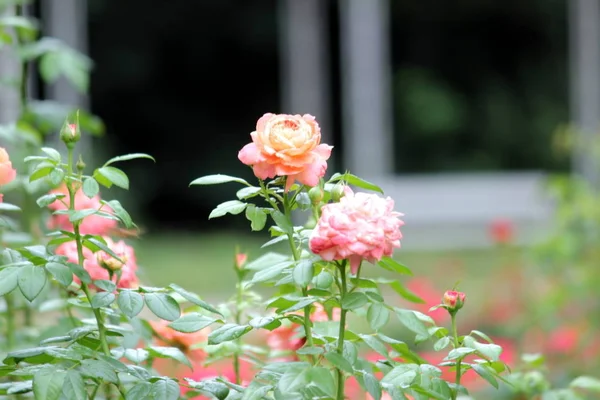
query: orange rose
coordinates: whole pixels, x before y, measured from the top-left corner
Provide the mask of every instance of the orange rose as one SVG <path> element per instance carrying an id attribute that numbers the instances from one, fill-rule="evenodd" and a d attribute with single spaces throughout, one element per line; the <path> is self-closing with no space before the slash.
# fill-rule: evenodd
<path id="1" fill-rule="evenodd" d="M 238 157 L 243 163 L 252 167 L 255 175 L 261 179 L 273 178 L 277 176 L 287 176 L 286 191 L 290 188 L 296 180 L 307 186 L 316 186 L 320 178 L 324 176 L 327 168 L 326 160 L 330 157 L 332 146 L 320 143 L 321 139 L 320 127 L 312 115 L 292 115 L 267 113 L 258 120 L 256 130 L 251 133 L 252 141 L 239 151 Z"/>
<path id="2" fill-rule="evenodd" d="M 9 183 L 15 179 L 16 175 L 16 171 L 13 167 L 8 154 L 5 149 L 0 147 L 0 185 L 4 185 Z"/>

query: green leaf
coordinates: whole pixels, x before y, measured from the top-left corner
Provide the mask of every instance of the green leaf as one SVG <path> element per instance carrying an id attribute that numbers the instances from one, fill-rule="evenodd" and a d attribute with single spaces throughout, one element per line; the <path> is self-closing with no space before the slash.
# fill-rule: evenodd
<path id="1" fill-rule="evenodd" d="M 204 301 L 200 299 L 197 295 L 175 284 L 170 284 L 169 287 L 175 292 L 181 296 L 186 300 L 206 310 L 219 315 L 224 316 L 219 311 Z"/>
<path id="2" fill-rule="evenodd" d="M 113 292 L 115 291 L 117 287 L 115 283 L 111 281 L 107 280 L 100 279 L 98 280 L 94 280 L 93 283 L 95 287 L 104 291 L 109 292 Z"/>
<path id="3" fill-rule="evenodd" d="M 498 383 L 492 373 L 486 366 L 478 364 L 472 364 L 471 367 L 474 371 L 484 379 L 489 382 L 492 386 L 498 389 Z"/>
<path id="4" fill-rule="evenodd" d="M 122 221 L 126 228 L 130 229 L 135 226 L 131 217 L 129 213 L 124 209 L 119 201 L 115 200 L 112 200 L 107 202 L 107 203 L 112 209 L 117 217 Z"/>
<path id="5" fill-rule="evenodd" d="M 219 400 L 224 400 L 229 396 L 230 391 L 228 386 L 214 379 L 206 379 L 199 382 L 196 382 L 188 378 L 185 378 L 188 384 L 193 388 L 209 394 L 213 396 Z"/>
<path id="6" fill-rule="evenodd" d="M 247 219 L 251 222 L 251 227 L 252 231 L 259 231 L 263 229 L 266 223 L 267 219 L 267 215 L 262 208 L 257 207 L 253 204 L 249 204 L 246 208 L 245 215 Z"/>
<path id="7" fill-rule="evenodd" d="M 257 195 L 263 190 L 259 187 L 249 186 L 251 187 L 244 187 L 237 191 L 236 193 L 236 197 L 240 200 L 244 200 L 244 199 L 253 197 Z"/>
<path id="8" fill-rule="evenodd" d="M 314 280 L 314 284 L 316 288 L 326 290 L 330 288 L 333 283 L 333 276 L 327 271 L 323 270 L 316 276 Z"/>
<path id="9" fill-rule="evenodd" d="M 579 376 L 572 381 L 569 386 L 572 388 L 582 389 L 594 392 L 600 392 L 600 380 L 596 378 L 589 376 Z"/>
<path id="10" fill-rule="evenodd" d="M 277 385 L 280 392 L 288 394 L 296 393 L 306 388 L 310 382 L 308 374 L 309 369 L 301 365 L 294 365 L 286 370 L 281 377 Z"/>
<path id="11" fill-rule="evenodd" d="M 412 384 L 417 376 L 417 372 L 414 364 L 402 364 L 395 367 L 385 375 L 381 381 L 382 384 L 387 384 L 395 386 L 406 387 Z"/>
<path id="12" fill-rule="evenodd" d="M 62 393 L 65 398 L 71 400 L 88 400 L 88 395 L 83 378 L 79 372 L 74 370 L 71 370 L 67 372 L 64 380 L 62 389 Z"/>
<path id="13" fill-rule="evenodd" d="M 208 345 L 214 345 L 219 344 L 223 342 L 230 341 L 234 340 L 244 335 L 250 331 L 252 327 L 248 325 L 239 325 L 231 323 L 228 323 L 211 332 L 208 337 Z"/>
<path id="14" fill-rule="evenodd" d="M 393 281 L 389 282 L 389 286 L 397 293 L 405 299 L 414 303 L 423 304 L 426 302 L 417 295 L 403 286 L 399 281 Z"/>
<path id="15" fill-rule="evenodd" d="M 295 283 L 299 286 L 303 287 L 307 287 L 313 279 L 314 271 L 314 266 L 312 260 L 305 259 L 298 261 L 292 272 L 292 275 Z"/>
<path id="16" fill-rule="evenodd" d="M 162 293 L 146 293 L 144 297 L 145 297 L 145 303 L 150 310 L 157 316 L 162 319 L 169 321 L 173 321 L 179 318 L 181 314 L 181 311 L 178 303 L 169 295 Z"/>
<path id="17" fill-rule="evenodd" d="M 94 178 L 100 183 L 106 185 L 106 180 L 115 185 L 124 189 L 129 189 L 129 180 L 126 174 L 121 170 L 117 168 L 109 166 L 99 168 L 94 171 Z M 98 175 L 106 179 L 103 181 L 98 180 Z"/>
<path id="18" fill-rule="evenodd" d="M 373 330 L 377 331 L 386 325 L 389 320 L 389 310 L 382 304 L 378 303 L 374 303 L 369 306 L 367 313 L 367 319 L 370 325 Z"/>
<path id="19" fill-rule="evenodd" d="M 105 361 L 90 359 L 85 359 L 81 361 L 81 372 L 85 375 L 90 377 L 99 379 L 107 382 L 114 383 L 118 383 L 118 378 L 113 366 Z"/>
<path id="20" fill-rule="evenodd" d="M 325 354 L 325 358 L 330 362 L 337 368 L 341 370 L 351 374 L 354 372 L 352 366 L 349 361 L 344 358 L 343 356 L 336 352 L 330 352 Z"/>
<path id="21" fill-rule="evenodd" d="M 322 367 L 312 367 L 308 372 L 308 380 L 310 384 L 315 386 L 320 389 L 323 393 L 332 398 L 335 398 L 336 388 L 335 382 L 330 370 L 326 368 Z"/>
<path id="22" fill-rule="evenodd" d="M 413 332 L 417 334 L 426 338 L 430 336 L 429 332 L 427 328 L 423 322 L 417 317 L 414 311 L 401 309 L 396 308 L 395 310 L 398 317 L 401 323 L 407 328 Z"/>
<path id="23" fill-rule="evenodd" d="M 132 290 L 123 290 L 119 292 L 117 304 L 121 311 L 129 318 L 133 318 L 141 312 L 143 308 L 144 302 L 142 295 Z"/>
<path id="24" fill-rule="evenodd" d="M 43 208 L 48 206 L 58 200 L 65 197 L 64 195 L 52 194 L 47 194 L 40 197 L 36 200 L 36 202 L 40 208 Z"/>
<path id="25" fill-rule="evenodd" d="M 148 382 L 142 381 L 130 388 L 126 394 L 126 400 L 152 399 L 153 398 L 150 394 L 152 389 L 152 385 Z"/>
<path id="26" fill-rule="evenodd" d="M 156 162 L 156 160 L 151 156 L 147 154 L 143 153 L 130 153 L 132 154 L 123 155 L 114 157 L 108 160 L 104 165 L 105 167 L 113 163 L 117 162 L 126 161 L 143 158 L 152 160 L 152 161 Z"/>
<path id="27" fill-rule="evenodd" d="M 18 277 L 20 269 L 19 267 L 7 267 L 0 270 L 0 296 L 3 296 L 13 291 L 17 287 L 18 283 Z"/>
<path id="28" fill-rule="evenodd" d="M 279 263 L 266 268 L 255 273 L 251 280 L 252 283 L 258 283 L 267 282 L 279 277 L 279 276 L 284 270 L 292 265 L 292 261 L 285 261 L 280 263 Z"/>
<path id="29" fill-rule="evenodd" d="M 50 262 L 45 265 L 46 270 L 52 275 L 57 282 L 66 287 L 72 283 L 73 279 L 73 274 L 68 266 L 58 263 L 54 262 Z"/>
<path id="30" fill-rule="evenodd" d="M 273 220 L 279 228 L 281 228 L 285 233 L 289 235 L 293 233 L 293 226 L 289 220 L 284 214 L 279 211 L 275 210 L 271 210 L 271 216 Z"/>
<path id="31" fill-rule="evenodd" d="M 216 319 L 210 318 L 196 312 L 191 312 L 193 313 L 188 313 L 182 316 L 178 319 L 170 323 L 168 326 L 177 331 L 185 333 L 191 333 L 199 331 L 203 329 L 217 321 Z"/>
<path id="32" fill-rule="evenodd" d="M 472 330 L 471 333 L 471 335 L 475 335 L 485 340 L 489 343 L 493 343 L 493 341 L 489 336 L 482 332 L 477 330 Z"/>
<path id="33" fill-rule="evenodd" d="M 65 371 L 58 370 L 55 368 L 44 368 L 37 371 L 33 378 L 33 392 L 36 400 L 58 400 L 62 392 L 63 385 L 66 375 Z"/>
<path id="34" fill-rule="evenodd" d="M 124 357 L 133 362 L 137 364 L 141 363 L 148 359 L 149 355 L 149 351 L 145 349 L 140 348 L 137 348 L 133 349 L 126 349 L 124 353 Z"/>
<path id="35" fill-rule="evenodd" d="M 385 255 L 377 264 L 383 268 L 391 271 L 412 276 L 412 271 L 407 267 L 401 264 L 392 258 Z"/>
<path id="36" fill-rule="evenodd" d="M 259 316 L 254 318 L 249 321 L 249 325 L 255 329 L 266 328 L 264 329 L 272 330 L 280 326 L 281 326 L 281 321 L 271 316 L 267 316 L 263 317 Z"/>
<path id="37" fill-rule="evenodd" d="M 198 178 L 191 182 L 190 185 L 210 185 L 226 183 L 231 182 L 235 182 L 243 184 L 248 186 L 252 186 L 248 182 L 243 179 L 226 175 L 218 174 L 210 175 Z"/>
<path id="38" fill-rule="evenodd" d="M 54 166 L 49 166 L 51 167 L 46 167 L 38 168 L 32 172 L 30 176 L 29 177 L 29 182 L 33 182 L 47 176 L 54 170 Z"/>
<path id="39" fill-rule="evenodd" d="M 91 306 L 94 308 L 99 308 L 106 307 L 113 303 L 115 299 L 115 295 L 113 293 L 109 292 L 99 292 L 94 295 L 91 300 Z"/>
<path id="40" fill-rule="evenodd" d="M 152 357 L 169 358 L 177 361 L 191 368 L 192 367 L 190 362 L 185 355 L 181 350 L 175 347 L 150 346 L 147 349 Z"/>
<path id="41" fill-rule="evenodd" d="M 180 393 L 180 387 L 174 380 L 170 379 L 160 379 L 153 383 L 151 387 L 152 400 L 175 400 L 179 399 Z"/>
<path id="42" fill-rule="evenodd" d="M 76 222 L 81 220 L 88 216 L 96 214 L 99 211 L 95 209 L 81 209 L 70 213 L 69 217 L 69 221 L 72 222 Z"/>
<path id="43" fill-rule="evenodd" d="M 434 350 L 436 351 L 440 351 L 447 347 L 450 343 L 450 338 L 447 336 L 445 336 L 441 338 L 434 344 Z"/>
<path id="44" fill-rule="evenodd" d="M 363 376 L 363 381 L 366 389 L 373 399 L 374 400 L 380 400 L 382 395 L 382 391 L 379 382 L 376 377 L 372 374 L 368 372 L 364 372 L 362 378 Z"/>
<path id="45" fill-rule="evenodd" d="M 91 250 L 95 253 L 99 250 L 101 250 L 105 252 L 118 260 L 121 258 L 111 249 L 107 246 L 105 241 L 101 237 L 97 237 L 85 235 L 83 242 L 83 245 Z"/>
<path id="46" fill-rule="evenodd" d="M 41 267 L 32 265 L 27 265 L 20 268 L 18 275 L 18 285 L 21 292 L 26 299 L 31 302 L 39 295 L 45 286 L 47 281 L 47 277 L 45 269 Z"/>
<path id="47" fill-rule="evenodd" d="M 58 168 L 54 168 L 50 173 L 49 175 L 49 179 L 53 186 L 58 186 L 63 181 L 65 174 L 65 173 L 62 169 Z"/>
<path id="48" fill-rule="evenodd" d="M 235 215 L 239 214 L 244 211 L 244 210 L 248 204 L 242 202 L 238 200 L 230 200 L 232 201 L 227 201 L 218 205 L 209 215 L 208 219 L 217 218 L 225 215 L 228 213 Z"/>
<path id="49" fill-rule="evenodd" d="M 358 292 L 353 292 L 346 295 L 342 298 L 341 305 L 343 309 L 348 310 L 352 310 L 357 309 L 363 306 L 368 303 L 368 298 L 364 293 Z"/>
<path id="50" fill-rule="evenodd" d="M 346 173 L 342 175 L 333 176 L 328 182 L 333 182 L 341 180 L 344 181 L 348 184 L 359 187 L 365 189 L 378 192 L 382 194 L 384 193 L 382 189 L 378 186 L 365 180 L 354 175 L 349 173 Z"/>
<path id="51" fill-rule="evenodd" d="M 494 361 L 498 361 L 502 351 L 502 348 L 498 345 L 491 343 L 481 343 L 476 341 L 473 337 L 469 336 L 465 336 L 464 341 L 464 346 L 475 349 L 482 355 Z"/>
<path id="52" fill-rule="evenodd" d="M 362 334 L 357 335 L 372 349 L 383 356 L 387 358 L 389 357 L 388 353 L 388 349 L 377 337 L 370 335 Z"/>
<path id="53" fill-rule="evenodd" d="M 50 157 L 53 161 L 58 162 L 60 162 L 61 161 L 61 157 L 60 152 L 55 149 L 48 147 L 42 147 L 41 150 L 43 152 Z"/>
<path id="54" fill-rule="evenodd" d="M 3 203 L 0 203 L 0 211 L 10 212 L 11 211 L 21 211 L 21 208 L 15 205 L 8 203 Z"/>
<path id="55" fill-rule="evenodd" d="M 91 198 L 98 194 L 100 189 L 98 184 L 94 178 L 89 177 L 84 179 L 83 183 L 82 188 L 83 193 L 89 198 Z"/>

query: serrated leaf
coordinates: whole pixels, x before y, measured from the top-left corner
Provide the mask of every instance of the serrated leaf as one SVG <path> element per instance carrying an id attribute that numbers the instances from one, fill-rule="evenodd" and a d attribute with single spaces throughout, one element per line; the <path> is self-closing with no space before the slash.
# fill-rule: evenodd
<path id="1" fill-rule="evenodd" d="M 162 293 L 146 293 L 144 296 L 146 306 L 157 316 L 162 319 L 169 321 L 173 321 L 179 318 L 181 314 L 181 311 L 178 303 L 169 295 Z"/>
<path id="2" fill-rule="evenodd" d="M 98 194 L 100 189 L 98 184 L 95 179 L 89 177 L 84 179 L 83 183 L 82 188 L 83 193 L 89 198 L 93 198 L 94 196 Z"/>
<path id="3" fill-rule="evenodd" d="M 203 315 L 199 313 L 193 312 L 182 315 L 180 318 L 179 318 L 169 324 L 169 327 L 177 331 L 185 333 L 191 333 L 199 331 L 207 327 L 217 321 L 216 319 L 210 318 Z"/>
<path id="4" fill-rule="evenodd" d="M 375 376 L 369 372 L 365 372 L 362 377 L 365 387 L 367 391 L 371 396 L 373 400 L 380 400 L 382 395 L 382 391 L 379 382 Z"/>
<path id="5" fill-rule="evenodd" d="M 45 265 L 46 270 L 52 275 L 57 282 L 66 287 L 72 283 L 73 279 L 73 274 L 68 266 L 58 263 L 54 262 L 50 262 Z"/>
<path id="6" fill-rule="evenodd" d="M 348 310 L 352 310 L 357 309 L 363 306 L 368 303 L 368 298 L 364 293 L 360 292 L 353 292 L 348 294 L 347 294 L 342 298 L 341 305 L 343 309 Z"/>
<path id="7" fill-rule="evenodd" d="M 423 322 L 416 316 L 414 311 L 401 309 L 396 308 L 395 310 L 398 317 L 401 323 L 407 328 L 413 332 L 423 337 L 428 338 L 430 334 L 427 328 Z"/>
<path id="8" fill-rule="evenodd" d="M 138 293 L 132 290 L 123 290 L 119 292 L 117 304 L 120 310 L 129 318 L 133 318 L 139 314 L 142 310 L 144 305 L 144 300 L 142 296 Z"/>
<path id="9" fill-rule="evenodd" d="M 127 391 L 126 396 L 126 400 L 132 400 L 147 399 L 152 398 L 150 394 L 151 394 L 152 384 L 148 382 L 143 381 L 136 384 Z"/>
<path id="10" fill-rule="evenodd" d="M 248 325 L 239 325 L 231 323 L 228 323 L 211 332 L 208 337 L 208 345 L 214 345 L 219 344 L 223 342 L 230 341 L 234 340 L 244 335 L 250 331 L 252 327 Z"/>
<path id="11" fill-rule="evenodd" d="M 62 392 L 63 383 L 66 376 L 66 372 L 52 368 L 44 368 L 35 373 L 33 380 L 33 389 L 35 400 L 58 400 Z"/>
<path id="12" fill-rule="evenodd" d="M 219 315 L 223 317 L 223 314 L 213 307 L 204 301 L 200 299 L 197 295 L 175 284 L 170 284 L 169 287 L 174 291 L 180 295 L 186 300 L 206 310 Z"/>
<path id="13" fill-rule="evenodd" d="M 81 370 L 84 375 L 103 380 L 107 382 L 114 383 L 118 383 L 118 378 L 116 372 L 112 366 L 104 361 L 91 359 L 85 359 L 81 361 Z"/>
<path id="14" fill-rule="evenodd" d="M 367 313 L 367 320 L 369 324 L 373 330 L 377 331 L 385 326 L 389 320 L 389 310 L 382 304 L 378 303 L 374 303 L 369 306 Z"/>
<path id="15" fill-rule="evenodd" d="M 107 292 L 114 292 L 117 288 L 116 284 L 112 281 L 100 279 L 93 281 L 94 286 L 97 288 Z"/>
<path id="16" fill-rule="evenodd" d="M 152 400 L 175 400 L 179 399 L 180 393 L 180 388 L 178 384 L 173 380 L 169 379 L 161 379 L 151 384 L 151 392 Z"/>
<path id="17" fill-rule="evenodd" d="M 84 381 L 81 375 L 78 371 L 71 370 L 67 372 L 64 380 L 62 389 L 62 393 L 65 398 L 71 400 L 88 400 L 88 395 Z"/>
<path id="18" fill-rule="evenodd" d="M 18 283 L 18 277 L 20 268 L 16 267 L 4 267 L 0 272 L 0 296 L 3 296 L 13 291 L 17 287 Z"/>
<path id="19" fill-rule="evenodd" d="M 45 269 L 41 267 L 32 265 L 27 265 L 19 268 L 18 279 L 18 285 L 21 292 L 26 299 L 31 302 L 39 295 L 46 285 L 47 277 Z"/>
<path id="20" fill-rule="evenodd" d="M 231 182 L 235 182 L 243 184 L 248 186 L 252 186 L 248 182 L 243 179 L 231 176 L 220 174 L 216 174 L 214 175 L 210 175 L 198 178 L 191 182 L 190 185 L 210 185 L 226 183 Z"/>
<path id="21" fill-rule="evenodd" d="M 344 358 L 343 356 L 336 352 L 330 352 L 325 354 L 325 358 L 330 362 L 337 368 L 341 370 L 351 374 L 354 372 L 352 366 L 349 361 Z"/>
<path id="22" fill-rule="evenodd" d="M 231 200 L 220 204 L 209 214 L 209 219 L 216 218 L 226 215 L 228 213 L 234 215 L 241 214 L 239 213 L 243 212 L 248 204 L 242 202 L 238 200 Z"/>
<path id="23" fill-rule="evenodd" d="M 114 157 L 108 160 L 103 166 L 107 166 L 113 163 L 117 162 L 126 161 L 143 158 L 152 160 L 152 161 L 156 162 L 156 160 L 151 156 L 147 154 L 143 153 L 130 153 L 132 154 L 128 154 Z"/>
<path id="24" fill-rule="evenodd" d="M 115 299 L 115 295 L 111 292 L 99 292 L 94 295 L 91 300 L 91 306 L 94 308 L 99 308 L 106 307 L 113 303 Z"/>
<path id="25" fill-rule="evenodd" d="M 334 398 L 336 391 L 336 387 L 335 382 L 330 370 L 326 368 L 322 367 L 312 367 L 308 372 L 308 378 L 310 385 L 314 385 L 329 397 Z"/>

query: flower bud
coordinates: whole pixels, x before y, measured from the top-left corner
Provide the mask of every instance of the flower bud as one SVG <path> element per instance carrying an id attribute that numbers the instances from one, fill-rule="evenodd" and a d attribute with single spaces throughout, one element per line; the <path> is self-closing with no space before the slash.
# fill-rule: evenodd
<path id="1" fill-rule="evenodd" d="M 120 254 L 120 260 L 117 259 L 103 251 L 99 251 L 101 252 L 96 253 L 96 258 L 98 263 L 101 267 L 110 271 L 116 271 L 121 270 L 126 263 L 127 262 L 127 258 L 126 254 Z"/>
<path id="2" fill-rule="evenodd" d="M 81 155 L 80 154 L 79 159 L 76 164 L 76 169 L 77 167 L 78 172 L 82 173 L 86 166 L 85 162 L 82 159 Z"/>
<path id="3" fill-rule="evenodd" d="M 60 132 L 60 138 L 68 147 L 71 146 L 80 140 L 81 134 L 78 123 L 70 123 L 66 121 L 62 128 Z"/>
<path id="4" fill-rule="evenodd" d="M 446 291 L 443 296 L 442 303 L 449 312 L 455 312 L 462 308 L 466 299 L 466 295 L 464 293 L 455 291 Z"/>
<path id="5" fill-rule="evenodd" d="M 344 196 L 345 192 L 344 187 L 345 185 L 341 183 L 337 183 L 332 190 L 331 193 L 332 200 L 335 202 L 339 202 L 342 197 Z"/>
<path id="6" fill-rule="evenodd" d="M 242 269 L 245 264 L 246 264 L 248 257 L 248 255 L 244 253 L 236 253 L 235 258 L 235 267 L 238 269 Z"/>
<path id="7" fill-rule="evenodd" d="M 315 186 L 308 191 L 308 195 L 310 199 L 313 206 L 317 205 L 322 201 L 324 197 L 324 193 L 322 189 L 318 186 Z"/>

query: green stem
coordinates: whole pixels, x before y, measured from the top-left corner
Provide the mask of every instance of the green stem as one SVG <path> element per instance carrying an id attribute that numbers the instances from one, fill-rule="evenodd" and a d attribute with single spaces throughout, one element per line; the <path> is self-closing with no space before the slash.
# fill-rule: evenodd
<path id="1" fill-rule="evenodd" d="M 338 337 L 337 350 L 338 354 L 343 355 L 343 350 L 345 335 L 346 315 L 347 311 L 342 307 L 340 312 L 339 331 Z M 340 296 L 340 302 L 346 294 L 347 290 L 346 269 L 346 264 L 345 262 L 341 264 L 340 263 L 339 268 L 341 285 Z M 337 382 L 338 386 L 337 393 L 337 400 L 344 400 L 345 382 L 343 371 L 339 368 L 337 368 Z"/>
<path id="2" fill-rule="evenodd" d="M 16 329 L 15 322 L 15 307 L 13 293 L 9 293 L 5 295 L 6 309 L 6 316 L 7 330 L 6 334 L 7 348 L 8 351 L 14 350 L 16 341 L 15 333 Z"/>
<path id="3" fill-rule="evenodd" d="M 460 346 L 458 333 L 456 319 L 456 312 L 451 313 L 451 321 L 454 343 L 454 348 L 459 348 Z M 452 394 L 452 400 L 456 400 L 458 394 L 461 377 L 461 360 L 459 359 L 456 363 L 456 376 L 455 380 L 456 386 L 456 390 Z"/>
<path id="4" fill-rule="evenodd" d="M 243 299 L 243 289 L 242 274 L 237 270 L 238 279 L 236 295 L 236 310 L 234 318 L 237 325 L 241 325 L 241 318 L 242 314 L 241 310 L 241 306 Z M 236 341 L 237 346 L 236 350 L 234 354 L 234 367 L 235 382 L 238 386 L 241 384 L 240 363 L 239 355 L 240 353 L 242 342 L 239 337 Z"/>

